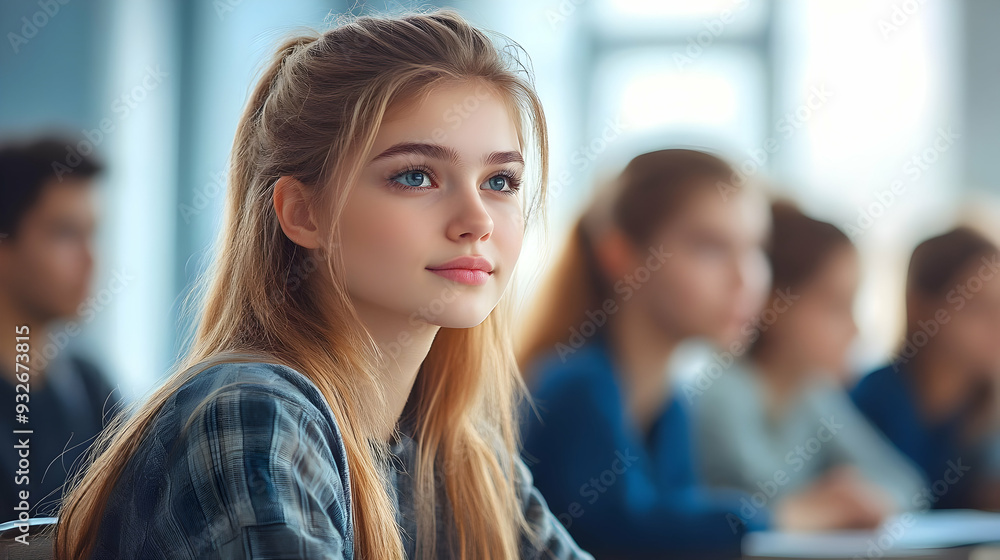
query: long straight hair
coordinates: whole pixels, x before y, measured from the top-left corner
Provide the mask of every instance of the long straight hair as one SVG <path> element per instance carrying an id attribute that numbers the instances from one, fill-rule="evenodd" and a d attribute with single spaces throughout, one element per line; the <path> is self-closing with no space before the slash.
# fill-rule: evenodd
<path id="1" fill-rule="evenodd" d="M 544 225 L 548 148 L 545 119 L 530 69 L 517 55 L 523 51 L 509 39 L 504 47 L 451 10 L 351 18 L 326 31 L 306 33 L 283 41 L 253 89 L 238 125 L 232 149 L 225 216 L 212 267 L 198 281 L 198 320 L 187 351 L 165 382 L 132 411 L 125 409 L 105 428 L 64 500 L 56 533 L 57 558 L 86 558 L 92 550 L 103 512 L 118 479 L 167 399 L 196 374 L 217 363 L 256 361 L 285 364 L 309 377 L 328 402 L 343 434 L 350 470 L 350 491 L 357 557 L 374 560 L 400 560 L 404 554 L 386 477 L 390 456 L 379 432 L 384 399 L 379 372 L 386 359 L 363 326 L 345 288 L 337 224 L 348 197 L 386 112 L 397 103 L 412 102 L 441 84 L 470 81 L 485 84 L 501 95 L 514 115 L 522 147 L 530 135 L 533 147 L 525 156 L 537 160 L 538 187 L 524 208 L 526 225 L 540 208 Z M 522 535 L 533 537 L 519 504 L 514 463 L 519 449 L 516 414 L 525 390 L 515 363 L 511 338 L 511 296 L 507 294 L 483 323 L 471 328 L 441 328 L 422 366 L 411 397 L 418 450 L 414 476 L 418 526 L 417 557 L 436 558 L 436 481 L 443 480 L 454 523 L 453 542 L 462 558 L 516 558 Z M 281 230 L 272 201 L 275 180 L 288 175 L 304 183 L 331 218 L 327 251 L 308 252 L 292 243 Z"/>

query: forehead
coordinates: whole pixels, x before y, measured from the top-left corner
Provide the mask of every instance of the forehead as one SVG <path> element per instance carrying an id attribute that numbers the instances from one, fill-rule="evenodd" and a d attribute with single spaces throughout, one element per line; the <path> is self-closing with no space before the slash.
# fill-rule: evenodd
<path id="1" fill-rule="evenodd" d="M 724 230 L 744 231 L 749 225 L 748 220 L 749 209 L 743 196 L 730 195 L 725 197 L 720 194 L 711 180 L 706 179 L 700 182 L 696 188 L 692 189 L 680 203 L 680 207 L 674 213 L 674 221 L 684 227 L 712 227 Z"/>
<path id="2" fill-rule="evenodd" d="M 417 98 L 397 103 L 387 112 L 380 125 L 372 151 L 373 155 L 396 143 L 405 142 L 418 142 L 438 144 L 451 147 L 458 151 L 463 159 L 478 159 L 483 153 L 500 150 L 521 150 L 517 124 L 517 116 L 504 95 L 484 82 L 455 82 L 435 86 L 424 95 Z"/>
<path id="3" fill-rule="evenodd" d="M 94 182 L 90 179 L 67 177 L 60 181 L 53 178 L 44 185 L 31 211 L 39 214 L 62 213 L 69 211 L 87 211 L 94 205 Z"/>

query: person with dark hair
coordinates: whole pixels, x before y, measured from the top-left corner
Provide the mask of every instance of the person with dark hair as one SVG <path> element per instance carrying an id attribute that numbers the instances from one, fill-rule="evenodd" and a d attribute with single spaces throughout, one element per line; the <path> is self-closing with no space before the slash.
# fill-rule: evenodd
<path id="1" fill-rule="evenodd" d="M 53 135 L 29 141 L 8 141 L 0 145 L 0 322 L 7 338 L 0 342 L 0 403 L 5 413 L 0 415 L 0 447 L 8 451 L 0 454 L 0 521 L 50 515 L 57 509 L 63 487 L 95 436 L 100 432 L 116 400 L 105 376 L 91 360 L 54 341 L 68 339 L 79 327 L 74 323 L 59 323 L 76 317 L 88 294 L 93 266 L 92 244 L 96 220 L 95 179 L 103 167 L 94 157 L 80 157 L 72 168 L 65 167 L 67 148 L 73 142 Z M 23 455 L 18 449 L 27 450 L 27 467 L 19 461 Z"/>
<path id="2" fill-rule="evenodd" d="M 993 242 L 969 227 L 959 227 L 920 243 L 910 257 L 906 285 L 906 332 L 899 351 L 891 363 L 872 372 L 860 380 L 851 395 L 859 408 L 933 481 L 930 490 L 919 495 L 922 508 L 998 508 L 995 472 L 990 471 L 988 444 L 998 433 L 1000 377 L 1000 249 Z"/>
<path id="3" fill-rule="evenodd" d="M 749 355 L 733 364 L 695 399 L 696 438 L 703 478 L 712 486 L 736 488 L 754 493 L 758 503 L 794 510 L 806 528 L 867 528 L 877 526 L 889 512 L 912 509 L 912 497 L 923 486 L 918 471 L 857 411 L 844 391 L 849 346 L 857 334 L 852 308 L 859 278 L 858 253 L 846 235 L 834 225 L 813 219 L 785 201 L 772 204 L 772 237 L 766 252 L 772 268 L 772 288 L 770 300 L 748 336 Z"/>

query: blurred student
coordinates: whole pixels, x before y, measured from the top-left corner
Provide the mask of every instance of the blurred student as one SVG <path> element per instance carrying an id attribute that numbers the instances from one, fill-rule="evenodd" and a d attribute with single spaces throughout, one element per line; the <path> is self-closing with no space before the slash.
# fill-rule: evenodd
<path id="1" fill-rule="evenodd" d="M 0 486 L 0 522 L 16 519 L 25 509 L 32 518 L 50 514 L 56 507 L 68 475 L 103 426 L 118 398 L 97 366 L 83 357 L 60 347 L 58 329 L 69 328 L 59 321 L 76 319 L 88 295 L 93 269 L 93 240 L 96 222 L 95 179 L 102 167 L 94 158 L 83 155 L 74 167 L 60 166 L 66 157 L 69 140 L 47 137 L 25 142 L 9 141 L 0 146 L 0 323 L 6 338 L 0 342 L 0 458 L 3 482 Z M 30 458 L 26 476 L 19 476 L 19 440 Z M 26 423 L 17 421 L 16 406 L 24 403 Z M 31 434 L 15 434 L 12 430 L 33 430 Z M 20 347 L 14 336 L 27 336 Z M 27 500 L 21 500 L 21 491 L 27 491 Z"/>
<path id="2" fill-rule="evenodd" d="M 988 467 L 990 460 L 987 445 L 996 441 L 1000 360 L 1000 252 L 996 245 L 975 230 L 961 227 L 920 243 L 911 255 L 906 284 L 906 332 L 899 353 L 891 363 L 862 378 L 851 393 L 859 408 L 921 469 L 931 485 L 914 500 L 919 508 L 998 507 L 996 492 L 981 491 L 997 475 Z"/>
<path id="3" fill-rule="evenodd" d="M 750 336 L 750 353 L 694 395 L 696 445 L 705 482 L 713 486 L 736 488 L 752 493 L 758 503 L 791 505 L 783 509 L 795 512 L 803 529 L 874 528 L 890 511 L 910 509 L 912 499 L 924 485 L 918 470 L 856 410 L 843 388 L 849 347 L 857 333 L 852 310 L 859 279 L 858 252 L 845 234 L 831 224 L 811 219 L 786 202 L 772 205 L 772 236 L 767 250 L 772 272 L 772 294 Z"/>
<path id="4" fill-rule="evenodd" d="M 749 216 L 768 210 L 762 198 L 733 183 L 733 170 L 720 158 L 696 150 L 667 149 L 636 156 L 613 183 L 597 197 L 572 231 L 569 243 L 540 294 L 527 325 L 519 359 L 538 409 L 525 413 L 524 447 L 539 486 L 550 506 L 580 544 L 599 557 L 739 557 L 740 543 L 745 532 L 770 526 L 769 512 L 741 518 L 742 492 L 708 492 L 700 485 L 693 462 L 689 420 L 683 396 L 673 390 L 666 366 L 679 342 L 691 337 L 720 338 L 732 330 L 744 308 L 748 255 L 760 251 L 765 231 L 755 231 Z"/>

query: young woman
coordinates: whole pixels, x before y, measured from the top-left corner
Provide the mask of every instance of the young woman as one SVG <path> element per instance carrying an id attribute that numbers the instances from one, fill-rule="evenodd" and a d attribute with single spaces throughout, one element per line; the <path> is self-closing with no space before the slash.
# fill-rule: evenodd
<path id="1" fill-rule="evenodd" d="M 92 465 L 65 500 L 56 537 L 59 558 L 537 558 L 592 558 L 579 549 L 548 510 L 518 454 L 514 398 L 522 387 L 510 343 L 507 290 L 532 208 L 522 187 L 526 159 L 537 157 L 542 199 L 547 169 L 547 135 L 541 104 L 517 61 L 452 11 L 390 18 L 364 17 L 323 33 L 284 42 L 251 95 L 234 139 L 225 224 L 193 346 L 180 367 L 135 413 L 111 426 Z"/>
<path id="2" fill-rule="evenodd" d="M 749 358 L 737 361 L 698 396 L 693 405 L 700 463 L 706 484 L 740 489 L 762 497 L 769 504 L 785 503 L 799 518 L 802 528 L 869 528 L 878 525 L 889 511 L 912 509 L 912 499 L 924 486 L 918 471 L 854 408 L 841 383 L 847 373 L 847 352 L 857 333 L 852 309 L 859 279 L 858 254 L 848 237 L 834 225 L 809 218 L 788 202 L 772 204 L 772 235 L 767 252 L 772 271 L 772 294 L 750 336 Z"/>
<path id="3" fill-rule="evenodd" d="M 996 483 L 999 473 L 989 467 L 989 444 L 997 444 L 1000 378 L 1000 249 L 994 243 L 972 229 L 961 227 L 922 242 L 913 252 L 909 264 L 906 288 L 906 334 L 900 350 L 893 362 L 863 377 L 851 394 L 860 409 L 908 456 L 920 467 L 931 485 L 914 498 L 914 505 L 920 509 L 962 507 L 1000 508 Z"/>
<path id="4" fill-rule="evenodd" d="M 733 184 L 733 170 L 718 157 L 699 151 L 669 148 L 635 157 L 608 189 L 599 194 L 572 231 L 569 243 L 538 295 L 533 318 L 525 325 L 520 357 L 538 409 L 526 415 L 524 444 L 537 486 L 577 542 L 599 557 L 737 557 L 745 530 L 769 526 L 768 513 L 741 517 L 741 495 L 709 493 L 699 486 L 693 462 L 686 398 L 673 389 L 666 369 L 677 344 L 691 336 L 719 339 L 732 334 L 734 321 L 743 311 L 747 278 L 767 231 L 751 228 L 750 214 L 767 211 L 763 199 Z"/>

